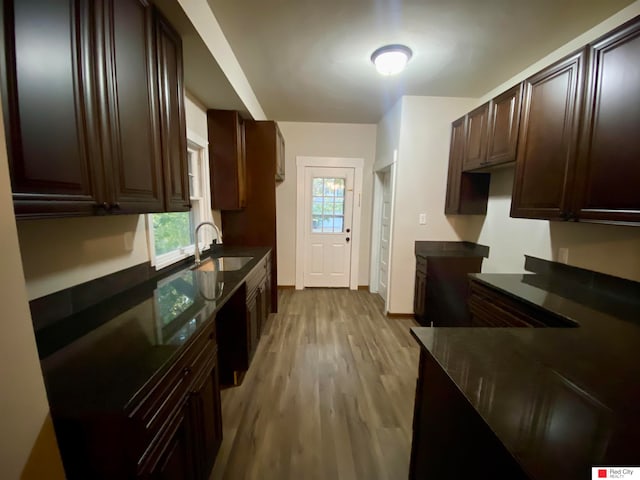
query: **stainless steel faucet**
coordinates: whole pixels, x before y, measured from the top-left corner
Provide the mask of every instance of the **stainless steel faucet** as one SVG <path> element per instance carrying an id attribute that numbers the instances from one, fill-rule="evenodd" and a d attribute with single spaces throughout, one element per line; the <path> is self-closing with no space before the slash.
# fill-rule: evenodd
<path id="1" fill-rule="evenodd" d="M 197 225 L 194 232 L 194 241 L 195 245 L 194 246 L 195 264 L 198 265 L 201 263 L 200 256 L 200 250 L 198 244 L 198 233 L 201 227 L 205 225 L 208 225 L 214 228 L 216 232 L 216 239 L 217 243 L 222 243 L 222 235 L 220 230 L 218 226 L 213 222 L 204 221 Z"/>

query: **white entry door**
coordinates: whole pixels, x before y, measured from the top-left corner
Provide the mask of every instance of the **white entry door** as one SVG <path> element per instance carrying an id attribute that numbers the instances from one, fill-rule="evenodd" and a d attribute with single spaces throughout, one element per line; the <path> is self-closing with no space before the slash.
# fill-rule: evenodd
<path id="1" fill-rule="evenodd" d="M 390 170 L 386 170 L 382 175 L 382 184 L 383 196 L 381 218 L 380 243 L 379 266 L 379 282 L 378 293 L 386 302 L 388 293 L 389 262 L 390 258 L 390 245 L 392 205 L 392 176 Z"/>
<path id="2" fill-rule="evenodd" d="M 305 167 L 304 263 L 304 287 L 349 287 L 351 258 L 351 234 L 353 211 L 353 196 L 354 168 Z"/>

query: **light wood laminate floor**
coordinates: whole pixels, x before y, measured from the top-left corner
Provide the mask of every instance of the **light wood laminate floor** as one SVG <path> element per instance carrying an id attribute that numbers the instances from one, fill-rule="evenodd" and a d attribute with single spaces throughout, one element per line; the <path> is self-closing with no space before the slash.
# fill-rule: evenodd
<path id="1" fill-rule="evenodd" d="M 337 289 L 308 289 L 303 291 L 285 290 L 280 292 L 279 313 L 270 316 L 251 366 L 241 386 L 222 391 L 223 441 L 211 478 L 235 480 L 246 479 L 366 479 L 407 479 L 408 475 L 413 409 L 419 350 L 408 329 L 417 324 L 411 319 L 390 319 L 383 316 L 381 298 L 368 292 Z"/>

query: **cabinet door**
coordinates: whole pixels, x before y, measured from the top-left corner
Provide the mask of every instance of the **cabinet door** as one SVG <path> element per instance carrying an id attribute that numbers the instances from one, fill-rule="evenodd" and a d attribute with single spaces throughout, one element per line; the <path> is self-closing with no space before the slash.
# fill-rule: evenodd
<path id="1" fill-rule="evenodd" d="M 190 422 L 193 434 L 194 455 L 196 459 L 197 473 L 196 477 L 200 480 L 208 480 L 216 459 L 222 440 L 222 416 L 217 363 L 207 365 L 207 372 L 202 379 L 195 387 L 190 397 Z"/>
<path id="2" fill-rule="evenodd" d="M 163 210 L 162 167 L 161 163 L 155 76 L 152 8 L 146 0 L 108 0 L 103 2 L 99 17 L 103 33 L 99 47 L 99 64 L 104 68 L 102 75 L 106 91 L 103 108 L 107 115 L 103 127 L 103 138 L 111 140 L 104 142 L 103 147 L 112 189 L 109 202 L 113 213 L 134 213 L 159 212 Z"/>
<path id="3" fill-rule="evenodd" d="M 210 145 L 209 152 L 212 208 L 218 210 L 235 210 L 242 209 L 246 204 L 246 161 L 244 147 L 244 130 L 241 117 L 237 111 L 217 110 L 208 110 L 207 115 L 208 133 Z"/>
<path id="4" fill-rule="evenodd" d="M 575 201 L 574 212 L 579 219 L 640 223 L 640 110 L 638 106 L 640 101 L 640 20 L 636 19 L 591 45 L 590 52 L 590 65 L 585 119 L 581 136 L 581 148 L 577 164 Z"/>
<path id="5" fill-rule="evenodd" d="M 192 438 L 193 438 L 188 415 L 189 403 L 175 415 L 158 441 L 154 451 L 150 454 L 147 462 L 141 468 L 136 478 L 154 480 L 197 480 L 194 464 Z"/>
<path id="6" fill-rule="evenodd" d="M 511 212 L 511 217 L 537 218 L 557 220 L 569 218 L 570 200 L 575 162 L 579 122 L 581 110 L 586 54 L 586 48 L 545 69 L 525 81 L 521 125 L 517 149 L 517 158 Z"/>
<path id="7" fill-rule="evenodd" d="M 465 141 L 463 171 L 467 171 L 481 167 L 486 162 L 488 131 L 488 124 L 489 104 L 487 103 L 467 114 L 466 140 Z"/>
<path id="8" fill-rule="evenodd" d="M 164 205 L 165 211 L 173 212 L 178 211 L 186 211 L 190 209 L 189 172 L 187 154 L 186 127 L 183 78 L 184 80 L 181 37 L 156 9 L 155 20 L 157 75 L 157 86 L 159 97 L 162 155 L 162 160 L 164 176 Z"/>
<path id="9" fill-rule="evenodd" d="M 522 88 L 522 84 L 519 84 L 493 99 L 490 105 L 488 135 L 488 141 L 486 166 L 492 166 L 515 161 L 516 157 L 516 151 L 520 120 Z"/>
<path id="10" fill-rule="evenodd" d="M 446 195 L 445 214 L 482 214 L 486 213 L 488 199 L 490 175 L 485 173 L 463 173 L 462 169 L 466 132 L 466 116 L 452 122 L 452 129 Z"/>
<path id="11" fill-rule="evenodd" d="M 99 140 L 94 126 L 97 114 L 94 110 L 94 71 L 92 67 L 90 1 L 21 0 L 4 2 L 2 16 L 2 35 L 5 40 L 1 62 L 7 67 L 2 76 L 2 95 L 12 188 L 16 215 L 20 218 L 71 215 L 90 215 L 104 201 L 100 152 L 95 146 Z"/>

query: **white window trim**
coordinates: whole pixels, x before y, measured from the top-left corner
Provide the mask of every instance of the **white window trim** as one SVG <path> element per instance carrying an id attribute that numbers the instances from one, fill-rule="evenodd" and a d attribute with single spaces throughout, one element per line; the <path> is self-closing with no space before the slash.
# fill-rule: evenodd
<path id="1" fill-rule="evenodd" d="M 191 130 L 187 128 L 187 146 L 188 150 L 198 155 L 200 175 L 199 193 L 200 197 L 190 197 L 192 205 L 191 214 L 194 215 L 193 202 L 199 203 L 199 208 L 195 209 L 198 213 L 197 218 L 194 218 L 194 223 L 198 224 L 204 221 L 212 221 L 210 185 L 209 178 L 208 145 L 208 141 Z M 155 256 L 155 241 L 151 214 L 145 215 L 150 264 L 159 270 L 179 261 L 193 255 L 195 251 L 194 244 L 189 245 L 161 255 Z M 199 246 L 201 251 L 207 249 L 213 240 L 213 233 L 207 229 L 203 229 L 199 235 Z"/>

